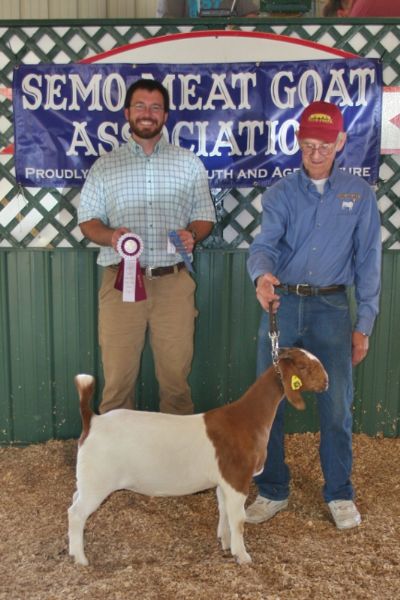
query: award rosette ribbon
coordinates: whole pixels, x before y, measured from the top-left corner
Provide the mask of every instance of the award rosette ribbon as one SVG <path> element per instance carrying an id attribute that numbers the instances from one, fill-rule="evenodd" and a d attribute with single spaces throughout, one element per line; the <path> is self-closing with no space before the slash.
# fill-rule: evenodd
<path id="1" fill-rule="evenodd" d="M 143 243 L 141 238 L 137 235 L 133 233 L 125 233 L 119 239 L 117 245 L 117 250 L 122 259 L 120 263 L 114 286 L 118 290 L 122 291 L 122 298 L 124 302 L 136 302 L 147 299 L 142 275 L 140 267 L 139 258 L 143 250 Z"/>

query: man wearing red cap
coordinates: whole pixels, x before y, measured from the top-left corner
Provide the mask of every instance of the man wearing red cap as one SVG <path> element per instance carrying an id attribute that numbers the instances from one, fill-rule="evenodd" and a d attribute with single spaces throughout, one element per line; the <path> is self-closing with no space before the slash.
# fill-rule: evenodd
<path id="1" fill-rule="evenodd" d="M 353 400 L 352 367 L 363 360 L 368 350 L 368 342 L 378 310 L 381 254 L 380 221 L 375 194 L 363 179 L 340 170 L 335 163 L 336 154 L 342 150 L 346 141 L 341 111 L 333 104 L 316 100 L 303 111 L 297 136 L 302 156 L 302 168 L 283 179 L 266 191 L 262 199 L 263 212 L 261 229 L 250 248 L 248 267 L 249 273 L 256 286 L 256 295 L 263 309 L 259 333 L 257 364 L 258 375 L 272 363 L 268 334 L 269 322 L 268 312 L 271 301 L 278 314 L 281 347 L 298 346 L 310 351 L 320 359 L 329 374 L 329 389 L 317 395 L 320 424 L 320 459 L 324 480 L 323 495 L 338 529 L 347 529 L 360 525 L 361 517 L 353 501 L 354 492 L 351 480 L 352 458 L 352 404 Z M 259 491 L 256 501 L 246 510 L 246 521 L 253 523 L 265 521 L 288 506 L 290 473 L 284 458 L 284 414 L 286 402 L 281 402 L 271 431 L 266 462 L 263 472 L 255 478 Z M 351 321 L 346 289 L 352 285 L 355 289 L 357 312 L 354 326 Z"/>

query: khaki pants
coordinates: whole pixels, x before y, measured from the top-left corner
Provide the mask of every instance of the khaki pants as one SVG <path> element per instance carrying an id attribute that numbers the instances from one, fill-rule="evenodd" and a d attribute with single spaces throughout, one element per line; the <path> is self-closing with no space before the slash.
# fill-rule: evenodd
<path id="1" fill-rule="evenodd" d="M 110 267 L 104 270 L 101 288 L 99 294 L 99 333 L 105 382 L 100 409 L 101 413 L 118 408 L 135 408 L 135 389 L 147 327 L 149 330 L 150 340 L 160 392 L 160 411 L 175 414 L 193 414 L 193 405 L 187 378 L 190 372 L 193 355 L 194 324 L 197 313 L 194 303 L 195 283 L 185 268 L 173 274 L 151 279 L 144 278 L 147 300 L 131 303 L 122 301 L 122 293 L 114 288 L 117 269 Z"/>

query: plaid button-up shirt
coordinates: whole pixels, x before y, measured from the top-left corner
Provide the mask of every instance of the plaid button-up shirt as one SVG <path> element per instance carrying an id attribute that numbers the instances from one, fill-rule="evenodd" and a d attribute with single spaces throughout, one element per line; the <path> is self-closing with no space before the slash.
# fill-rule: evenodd
<path id="1" fill-rule="evenodd" d="M 157 144 L 153 153 L 149 157 L 144 153 L 142 147 L 132 139 L 117 149 L 100 157 L 93 165 L 81 192 L 78 214 L 78 224 L 93 219 L 98 219 L 110 227 L 127 227 L 142 238 L 144 247 L 139 263 L 144 266 L 164 266 L 176 264 L 182 260 L 181 255 L 168 253 L 168 233 L 173 230 L 186 228 L 189 223 L 195 220 L 215 222 L 215 211 L 210 194 L 206 171 L 200 159 L 190 151 L 170 144 L 162 137 Z M 110 247 L 101 247 L 97 263 L 104 266 L 120 263 L 120 256 Z"/>

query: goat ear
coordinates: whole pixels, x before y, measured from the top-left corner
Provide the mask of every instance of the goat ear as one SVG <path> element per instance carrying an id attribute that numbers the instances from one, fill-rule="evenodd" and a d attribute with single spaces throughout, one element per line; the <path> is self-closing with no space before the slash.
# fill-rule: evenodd
<path id="1" fill-rule="evenodd" d="M 300 391 L 303 385 L 301 379 L 294 371 L 291 361 L 282 360 L 279 365 L 282 377 L 282 381 L 286 397 L 293 406 L 299 410 L 305 410 L 305 403 L 301 394 Z"/>

